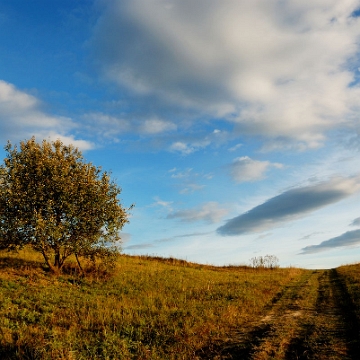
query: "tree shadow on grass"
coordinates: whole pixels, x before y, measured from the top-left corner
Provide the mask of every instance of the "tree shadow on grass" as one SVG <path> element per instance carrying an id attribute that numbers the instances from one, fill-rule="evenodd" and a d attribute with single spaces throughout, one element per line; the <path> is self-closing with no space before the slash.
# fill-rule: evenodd
<path id="1" fill-rule="evenodd" d="M 37 350 L 27 344 L 21 347 L 10 344 L 9 345 L 1 346 L 0 344 L 0 359 L 3 360 L 40 360 L 41 358 Z"/>
<path id="2" fill-rule="evenodd" d="M 22 259 L 17 258 L 9 256 L 3 256 L 1 257 L 0 258 L 0 270 L 5 270 L 11 268 L 11 269 L 22 270 L 36 270 L 40 269 L 45 270 L 44 264 L 38 261 Z"/>

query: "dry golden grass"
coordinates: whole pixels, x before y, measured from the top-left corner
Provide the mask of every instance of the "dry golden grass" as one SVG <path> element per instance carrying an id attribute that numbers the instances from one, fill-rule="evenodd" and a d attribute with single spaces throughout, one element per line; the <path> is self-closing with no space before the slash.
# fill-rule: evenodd
<path id="1" fill-rule="evenodd" d="M 55 276 L 43 270 L 41 257 L 27 249 L 15 255 L 0 253 L 0 359 L 196 359 L 203 349 L 208 348 L 231 335 L 234 330 L 245 326 L 263 314 L 266 308 L 285 286 L 303 275 L 306 270 L 292 269 L 256 270 L 244 267 L 217 267 L 193 264 L 173 259 L 155 259 L 144 257 L 120 256 L 112 277 L 99 276 L 95 273 L 84 278 L 71 274 Z"/>

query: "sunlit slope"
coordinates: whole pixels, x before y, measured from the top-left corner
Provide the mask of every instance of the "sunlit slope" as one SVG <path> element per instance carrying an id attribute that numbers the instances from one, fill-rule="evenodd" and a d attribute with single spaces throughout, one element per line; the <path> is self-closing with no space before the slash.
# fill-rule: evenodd
<path id="1" fill-rule="evenodd" d="M 246 328 L 257 319 L 262 317 L 286 286 L 303 277 L 309 271 L 297 269 L 256 270 L 244 267 L 229 267 L 221 268 L 192 264 L 182 261 L 121 256 L 118 260 L 114 276 L 110 277 L 103 274 L 90 274 L 85 279 L 69 273 L 57 277 L 43 270 L 41 257 L 29 251 L 24 251 L 14 256 L 2 251 L 0 255 L 0 358 L 65 359 L 188 359 L 201 358 L 223 343 L 239 328 Z"/>

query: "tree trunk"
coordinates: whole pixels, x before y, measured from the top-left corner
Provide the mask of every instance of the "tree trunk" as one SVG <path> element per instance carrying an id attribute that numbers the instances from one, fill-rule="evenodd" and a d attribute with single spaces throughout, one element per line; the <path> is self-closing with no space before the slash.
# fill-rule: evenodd
<path id="1" fill-rule="evenodd" d="M 51 271 L 51 272 L 56 273 L 58 273 L 58 269 L 54 266 L 51 263 L 49 259 L 49 258 L 44 250 L 42 250 L 42 252 L 45 262 Z"/>
<path id="2" fill-rule="evenodd" d="M 55 268 L 60 269 L 61 265 L 60 258 L 60 252 L 58 251 L 55 252 L 55 257 L 54 266 Z"/>
<path id="3" fill-rule="evenodd" d="M 79 260 L 78 255 L 79 254 L 75 253 L 75 257 L 77 261 L 80 271 L 81 274 L 83 274 L 83 269 L 81 265 Z"/>

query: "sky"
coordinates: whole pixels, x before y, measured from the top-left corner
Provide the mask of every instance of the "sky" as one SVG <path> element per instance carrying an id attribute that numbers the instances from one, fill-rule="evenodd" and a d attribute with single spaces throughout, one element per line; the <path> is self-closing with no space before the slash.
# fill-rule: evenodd
<path id="1" fill-rule="evenodd" d="M 35 136 L 38 141 L 61 139 L 64 144 L 73 144 L 81 150 L 86 161 L 112 173 L 112 179 L 122 188 L 121 201 L 125 208 L 134 203 L 129 222 L 121 232 L 123 253 L 174 257 L 205 264 L 224 265 L 249 264 L 252 257 L 276 255 L 281 266 L 297 266 L 307 268 L 331 268 L 360 261 L 360 0 L 251 0 L 0 0 L 0 158 L 5 157 L 4 147 L 9 139 L 13 145 Z"/>

